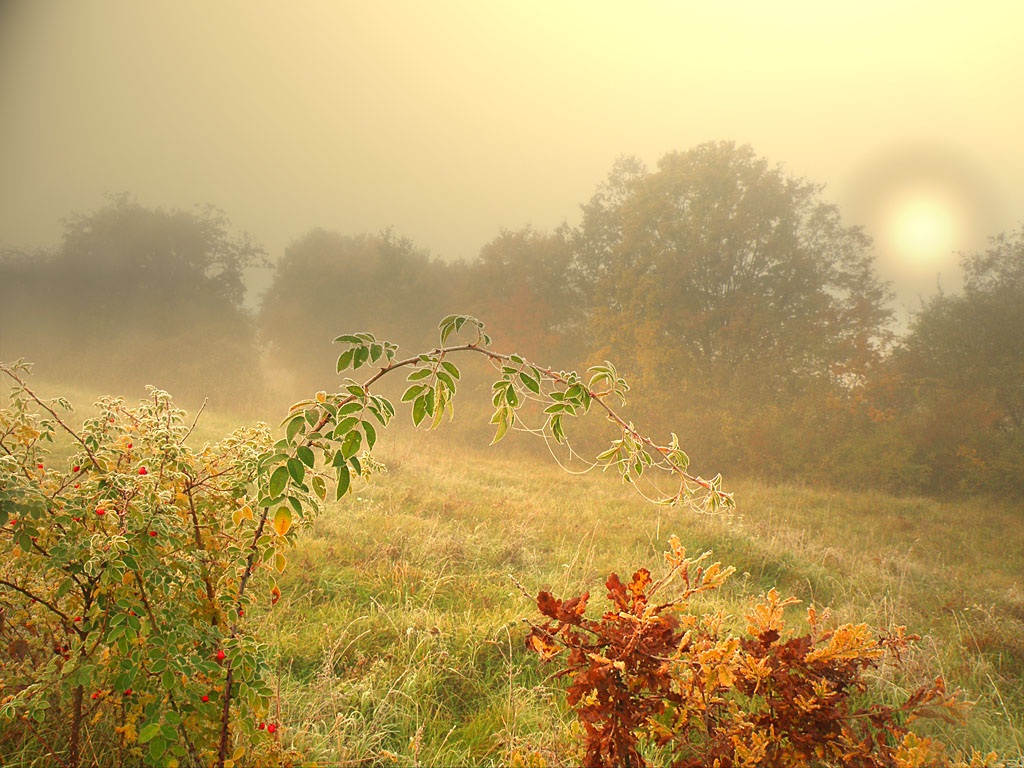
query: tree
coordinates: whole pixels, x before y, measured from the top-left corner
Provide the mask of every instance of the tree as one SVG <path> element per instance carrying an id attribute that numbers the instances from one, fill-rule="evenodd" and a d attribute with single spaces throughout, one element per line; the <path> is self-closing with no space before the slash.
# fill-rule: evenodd
<path id="1" fill-rule="evenodd" d="M 456 291 L 462 277 L 459 265 L 447 265 L 406 239 L 387 231 L 379 235 L 348 236 L 316 228 L 291 243 L 277 266 L 273 283 L 262 299 L 259 320 L 262 336 L 270 346 L 272 360 L 291 378 L 298 391 L 325 386 L 337 375 L 328 361 L 323 361 L 322 348 L 331 338 L 308 332 L 310 328 L 371 327 L 403 343 L 421 345 L 428 343 L 423 328 L 429 326 L 428 319 L 444 314 L 440 306 L 449 304 L 448 297 Z"/>
<path id="2" fill-rule="evenodd" d="M 488 318 L 489 325 L 497 329 L 496 341 L 506 348 L 512 348 L 529 355 L 556 355 L 564 359 L 573 356 L 570 350 L 579 351 L 575 343 L 579 330 L 580 313 L 577 287 L 573 281 L 571 247 L 564 232 L 538 233 L 527 227 L 516 231 L 505 230 L 481 249 L 478 259 L 467 270 L 466 300 L 475 315 Z"/>
<path id="3" fill-rule="evenodd" d="M 621 160 L 587 206 L 574 242 L 580 270 L 592 287 L 593 333 L 602 354 L 618 355 L 627 350 L 660 350 L 653 359 L 632 359 L 635 370 L 660 388 L 679 374 L 720 383 L 734 381 L 766 393 L 810 378 L 844 374 L 858 356 L 870 358 L 886 335 L 886 291 L 873 272 L 868 239 L 859 229 L 843 227 L 837 209 L 821 201 L 819 186 L 786 176 L 747 147 L 721 141 L 664 156 L 653 174 L 635 160 Z"/>
<path id="4" fill-rule="evenodd" d="M 962 261 L 966 277 L 963 295 L 939 295 L 926 303 L 914 317 L 909 332 L 894 358 L 894 371 L 905 380 L 902 409 L 916 439 L 918 459 L 931 467 L 930 485 L 945 490 L 987 487 L 994 490 L 1024 493 L 1024 330 L 1024 228 L 1008 235 L 997 236 L 985 252 L 966 255 Z"/>
<path id="5" fill-rule="evenodd" d="M 583 221 L 573 234 L 575 266 L 588 295 L 591 359 L 615 358 L 636 383 L 642 400 L 657 413 L 672 415 L 705 459 L 734 470 L 757 471 L 771 461 L 774 471 L 808 472 L 828 450 L 834 412 L 824 406 L 831 399 L 846 400 L 865 382 L 889 339 L 886 289 L 875 275 L 868 239 L 859 229 L 843 226 L 837 208 L 822 201 L 820 186 L 790 177 L 745 146 L 720 141 L 663 156 L 654 172 L 635 159 L 621 158 L 583 211 Z"/>
<path id="6" fill-rule="evenodd" d="M 258 374 L 252 323 L 243 306 L 245 269 L 264 264 L 264 251 L 246 235 L 232 236 L 225 214 L 210 206 L 195 212 L 146 208 L 122 195 L 98 211 L 68 219 L 62 242 L 52 253 L 6 258 L 0 265 L 0 306 L 4 357 L 32 356 L 52 378 L 82 380 L 99 387 L 141 387 L 156 380 L 181 392 L 237 402 Z M 217 374 L 226 367 L 245 374 L 226 378 Z"/>

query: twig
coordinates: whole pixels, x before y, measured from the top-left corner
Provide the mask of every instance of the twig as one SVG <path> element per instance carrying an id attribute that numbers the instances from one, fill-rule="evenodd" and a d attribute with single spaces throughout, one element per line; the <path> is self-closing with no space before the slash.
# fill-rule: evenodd
<path id="1" fill-rule="evenodd" d="M 208 402 L 208 398 L 206 398 L 196 414 L 195 419 L 185 435 L 184 435 L 179 442 L 179 446 L 184 443 L 194 430 L 199 419 Z"/>
<path id="2" fill-rule="evenodd" d="M 103 470 L 89 447 L 80 436 L 63 422 L 54 410 L 40 399 L 35 394 L 16 373 L 5 365 L 0 364 L 0 371 L 17 381 L 21 387 L 32 399 L 49 413 L 61 427 L 77 441 L 81 444 L 93 465 L 99 470 Z"/>

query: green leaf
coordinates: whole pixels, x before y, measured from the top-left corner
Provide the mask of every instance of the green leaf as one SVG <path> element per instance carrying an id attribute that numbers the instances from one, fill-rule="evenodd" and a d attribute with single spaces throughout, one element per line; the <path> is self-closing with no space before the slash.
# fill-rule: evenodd
<path id="1" fill-rule="evenodd" d="M 426 413 L 426 404 L 424 396 L 420 396 L 414 402 L 412 414 L 414 425 L 418 426 L 423 419 Z"/>
<path id="2" fill-rule="evenodd" d="M 351 477 L 347 464 L 342 464 L 337 467 L 337 478 L 336 499 L 340 500 L 349 489 Z"/>
<path id="3" fill-rule="evenodd" d="M 305 420 L 303 415 L 301 412 L 289 422 L 286 433 L 288 442 L 291 443 L 297 434 L 305 429 Z"/>
<path id="4" fill-rule="evenodd" d="M 315 494 L 319 497 L 322 502 L 326 497 L 326 484 L 323 478 L 319 476 L 314 476 L 311 481 L 311 484 Z"/>
<path id="5" fill-rule="evenodd" d="M 509 418 L 503 413 L 498 422 L 498 427 L 495 435 L 490 444 L 493 445 L 500 441 L 505 435 L 509 427 Z"/>
<path id="6" fill-rule="evenodd" d="M 166 751 L 167 747 L 167 742 L 162 736 L 158 735 L 150 742 L 149 753 L 150 757 L 154 762 L 160 760 Z"/>
<path id="7" fill-rule="evenodd" d="M 553 415 L 550 420 L 552 433 L 557 442 L 562 443 L 565 441 L 565 436 L 561 424 L 561 415 Z"/>
<path id="8" fill-rule="evenodd" d="M 335 440 L 339 439 L 353 428 L 359 421 L 358 417 L 352 416 L 348 416 L 340 421 L 334 431 L 333 435 Z"/>
<path id="9" fill-rule="evenodd" d="M 437 371 L 437 377 L 438 381 L 443 383 L 450 391 L 455 392 L 456 388 L 453 378 L 445 372 L 441 371 Z"/>
<path id="10" fill-rule="evenodd" d="M 161 725 L 157 722 L 149 722 L 140 729 L 138 736 L 138 743 L 143 744 L 148 742 L 161 732 Z"/>
<path id="11" fill-rule="evenodd" d="M 406 390 L 401 399 L 402 402 L 408 402 L 418 397 L 424 390 L 428 388 L 426 384 L 412 385 Z"/>
<path id="12" fill-rule="evenodd" d="M 272 475 L 270 480 L 268 492 L 271 497 L 277 497 L 284 489 L 288 483 L 289 472 L 286 466 L 279 466 Z"/>
<path id="13" fill-rule="evenodd" d="M 540 393 L 540 383 L 523 372 L 519 372 L 519 377 L 525 386 L 536 394 Z"/>
<path id="14" fill-rule="evenodd" d="M 313 468 L 315 463 L 315 457 L 312 450 L 306 446 L 299 446 L 296 451 L 297 456 L 308 468 Z"/>
<path id="15" fill-rule="evenodd" d="M 353 361 L 353 369 L 357 369 L 363 365 L 368 360 L 369 354 L 369 349 L 364 346 L 355 349 Z"/>
<path id="16" fill-rule="evenodd" d="M 363 405 L 358 402 L 349 402 L 339 408 L 336 415 L 339 419 L 350 414 L 358 412 L 362 409 Z"/>
<path id="17" fill-rule="evenodd" d="M 356 430 L 351 430 L 346 436 L 342 444 L 341 451 L 345 459 L 352 457 L 357 453 L 360 447 L 362 438 L 361 434 Z"/>
<path id="18" fill-rule="evenodd" d="M 351 334 L 347 334 L 336 337 L 333 341 L 335 343 L 339 343 L 360 344 L 361 340 L 356 336 Z"/>
<path id="19" fill-rule="evenodd" d="M 305 467 L 299 459 L 295 458 L 289 458 L 287 462 L 287 470 L 296 484 L 300 484 L 303 482 L 305 474 Z"/>
<path id="20" fill-rule="evenodd" d="M 367 447 L 371 451 L 376 441 L 376 431 L 370 422 L 366 421 L 362 421 L 362 427 L 366 437 Z"/>
<path id="21" fill-rule="evenodd" d="M 340 355 L 337 362 L 337 372 L 339 373 L 348 368 L 352 361 L 353 355 L 353 350 L 349 349 Z"/>

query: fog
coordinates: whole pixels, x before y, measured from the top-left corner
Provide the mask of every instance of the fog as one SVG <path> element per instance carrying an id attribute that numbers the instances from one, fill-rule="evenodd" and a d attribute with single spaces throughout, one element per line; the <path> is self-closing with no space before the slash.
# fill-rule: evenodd
<path id="1" fill-rule="evenodd" d="M 0 6 L 0 360 L 34 359 L 44 385 L 139 394 L 148 382 L 169 389 L 193 407 L 210 397 L 212 412 L 278 413 L 283 403 L 337 386 L 332 337 L 365 329 L 410 348 L 433 344 L 439 317 L 462 311 L 486 320 L 498 346 L 560 369 L 613 359 L 634 385 L 631 406 L 647 423 L 677 425 L 706 466 L 752 474 L 774 471 L 842 485 L 874 481 L 913 491 L 1024 493 L 1024 398 L 1019 385 L 1024 353 L 1024 56 L 1024 5 L 1017 3 L 764 3 L 196 2 L 13 1 Z M 477 387 L 486 410 L 486 382 L 470 378 L 466 389 Z"/>
<path id="2" fill-rule="evenodd" d="M 59 239 L 61 218 L 102 206 L 104 193 L 130 192 L 144 205 L 180 207 L 213 203 L 278 259 L 287 243 L 315 225 L 348 233 L 375 232 L 389 226 L 445 259 L 470 258 L 503 227 L 549 228 L 579 219 L 579 209 L 618 154 L 635 155 L 652 164 L 665 153 L 719 138 L 745 143 L 792 174 L 822 184 L 850 223 L 863 224 L 878 242 L 880 263 L 906 303 L 932 291 L 939 271 L 948 290 L 960 285 L 955 250 L 974 248 L 1016 223 L 1024 206 L 1024 57 L 1019 46 L 1024 10 L 1018 3 L 648 3 L 306 2 L 136 3 L 119 0 L 33 2 L 7 0 L 0 11 L 0 243 L 21 248 L 50 245 Z M 883 205 L 903 189 L 938 186 L 959 219 L 936 253 L 909 261 L 887 235 Z M 266 274 L 254 276 L 254 292 L 266 287 Z M 903 175 L 892 172 L 906 155 Z"/>

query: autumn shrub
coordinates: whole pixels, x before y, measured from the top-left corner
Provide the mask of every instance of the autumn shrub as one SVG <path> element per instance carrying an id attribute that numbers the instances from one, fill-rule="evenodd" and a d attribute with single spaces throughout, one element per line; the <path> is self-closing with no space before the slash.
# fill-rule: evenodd
<path id="1" fill-rule="evenodd" d="M 60 416 L 64 401 L 42 402 L 25 386 L 18 368 L 5 369 L 16 381 L 9 406 L 0 412 L 0 640 L 5 648 L 0 685 L 0 741 L 8 756 L 19 748 L 32 752 L 60 746 L 67 763 L 210 763 L 216 756 L 221 729 L 229 723 L 236 742 L 230 754 L 269 757 L 275 753 L 263 721 L 273 724 L 268 712 L 267 649 L 242 622 L 255 601 L 272 602 L 273 570 L 264 567 L 250 584 L 245 577 L 250 559 L 273 562 L 288 530 L 270 530 L 249 548 L 256 524 L 246 498 L 257 477 L 257 459 L 270 443 L 269 429 L 261 425 L 237 431 L 215 445 L 192 450 L 185 442 L 191 427 L 166 393 L 153 389 L 150 399 L 130 408 L 118 397 L 97 402 L 97 415 L 75 431 Z M 50 450 L 58 432 L 67 429 L 73 452 L 58 459 Z M 238 693 L 228 699 L 223 694 L 232 685 Z"/>
<path id="2" fill-rule="evenodd" d="M 995 765 L 996 755 L 953 756 L 937 740 L 915 734 L 908 726 L 917 718 L 929 716 L 953 720 L 961 716 L 963 705 L 940 678 L 916 691 L 897 707 L 863 703 L 868 685 L 864 673 L 886 660 L 899 661 L 901 653 L 916 639 L 901 626 L 880 633 L 863 624 L 831 625 L 827 611 L 807 610 L 809 633 L 797 636 L 786 628 L 785 608 L 800 601 L 768 591 L 746 617 L 745 633 L 733 633 L 722 613 L 700 614 L 686 609 L 691 597 L 720 587 L 734 570 L 709 561 L 710 551 L 691 559 L 673 536 L 666 574 L 656 582 L 647 569 L 639 569 L 625 585 L 613 572 L 605 585 L 611 606 L 598 620 L 588 617 L 589 593 L 563 601 L 542 590 L 535 601 L 546 622 L 532 626 L 525 644 L 544 659 L 562 664 L 558 675 L 568 677 L 567 700 L 583 726 L 584 766 L 646 766 L 652 752 L 662 761 L 686 768 L 819 765 L 873 768 L 958 764 Z"/>

